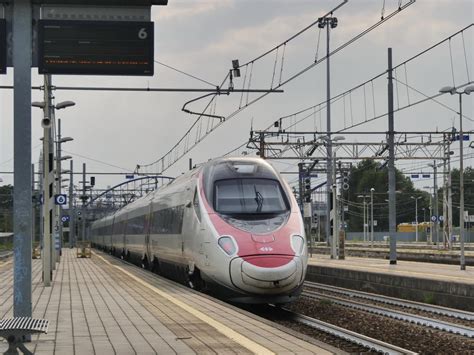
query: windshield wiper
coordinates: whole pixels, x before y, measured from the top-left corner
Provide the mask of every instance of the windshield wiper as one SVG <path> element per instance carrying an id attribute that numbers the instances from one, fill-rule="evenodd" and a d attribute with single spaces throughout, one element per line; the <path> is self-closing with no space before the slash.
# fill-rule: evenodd
<path id="1" fill-rule="evenodd" d="M 263 205 L 264 198 L 263 198 L 262 194 L 258 191 L 257 190 L 255 184 L 254 186 L 255 196 L 255 200 L 257 204 L 257 208 L 256 212 L 261 212 Z"/>

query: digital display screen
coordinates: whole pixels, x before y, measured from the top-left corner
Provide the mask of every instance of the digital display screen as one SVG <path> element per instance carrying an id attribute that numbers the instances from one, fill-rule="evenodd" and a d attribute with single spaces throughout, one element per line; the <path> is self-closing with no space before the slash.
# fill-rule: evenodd
<path id="1" fill-rule="evenodd" d="M 123 75 L 152 76 L 154 72 L 154 22 L 103 21 L 40 20 L 38 30 L 39 41 L 38 46 L 38 68 L 40 74 L 112 75 Z"/>

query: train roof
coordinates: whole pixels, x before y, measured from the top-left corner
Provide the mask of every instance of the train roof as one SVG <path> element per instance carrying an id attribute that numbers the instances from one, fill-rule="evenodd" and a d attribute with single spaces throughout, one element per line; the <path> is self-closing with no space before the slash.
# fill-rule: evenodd
<path id="1" fill-rule="evenodd" d="M 118 221 L 123 219 L 137 216 L 143 213 L 143 208 L 147 208 L 153 200 L 157 193 L 164 192 L 185 181 L 202 170 L 204 175 L 208 177 L 208 183 L 212 184 L 215 180 L 234 178 L 239 178 L 250 174 L 254 177 L 273 179 L 280 179 L 279 173 L 275 169 L 268 161 L 258 157 L 249 157 L 228 157 L 212 159 L 193 169 L 177 177 L 168 183 L 151 192 L 145 196 L 123 207 L 114 213 L 94 222 L 94 226 L 100 221 L 99 226 L 114 218 Z"/>
<path id="2" fill-rule="evenodd" d="M 273 166 L 263 159 L 259 158 L 241 157 L 230 157 L 228 158 L 219 158 L 209 162 L 203 168 L 206 181 L 210 183 L 221 179 L 242 178 L 250 176 L 256 178 L 276 179 L 280 179 L 280 176 Z"/>

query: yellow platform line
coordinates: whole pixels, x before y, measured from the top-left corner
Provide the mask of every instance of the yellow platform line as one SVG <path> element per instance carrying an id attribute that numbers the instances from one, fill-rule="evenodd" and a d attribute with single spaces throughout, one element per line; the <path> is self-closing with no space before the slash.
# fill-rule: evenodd
<path id="1" fill-rule="evenodd" d="M 255 354 L 274 354 L 272 351 L 253 341 L 220 322 L 199 311 L 165 292 L 155 287 L 129 272 L 125 270 L 121 267 L 113 264 L 101 256 L 94 252 L 94 255 L 103 260 L 103 261 L 111 266 L 116 268 L 131 278 L 182 309 L 214 328 L 219 332 Z"/>

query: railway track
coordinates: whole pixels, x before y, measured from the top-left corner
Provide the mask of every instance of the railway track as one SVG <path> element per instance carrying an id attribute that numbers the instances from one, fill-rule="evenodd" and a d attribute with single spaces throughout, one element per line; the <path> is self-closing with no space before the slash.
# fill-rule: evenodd
<path id="1" fill-rule="evenodd" d="M 286 319 L 308 326 L 312 328 L 342 339 L 366 348 L 370 350 L 386 354 L 416 354 L 415 352 L 372 338 L 357 333 L 313 318 L 284 309 L 279 310 Z"/>
<path id="2" fill-rule="evenodd" d="M 424 326 L 443 331 L 461 335 L 470 338 L 474 338 L 474 328 L 467 327 L 439 320 L 408 313 L 395 310 L 383 307 L 361 303 L 361 302 L 350 300 L 343 298 L 314 291 L 304 290 L 302 296 L 315 299 L 324 299 L 336 304 L 378 315 L 384 316 L 403 321 Z"/>
<path id="3" fill-rule="evenodd" d="M 433 305 L 390 297 L 381 295 L 374 294 L 327 285 L 306 281 L 305 286 L 312 289 L 316 289 L 326 291 L 333 293 L 340 294 L 345 296 L 378 302 L 410 309 L 414 309 L 435 314 L 471 321 L 474 321 L 474 313 L 466 311 L 453 309 L 450 308 Z"/>

